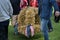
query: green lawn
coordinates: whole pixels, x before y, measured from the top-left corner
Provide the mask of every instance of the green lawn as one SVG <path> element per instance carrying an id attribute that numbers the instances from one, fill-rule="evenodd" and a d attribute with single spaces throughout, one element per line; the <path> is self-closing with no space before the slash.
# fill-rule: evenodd
<path id="1" fill-rule="evenodd" d="M 42 37 L 41 33 L 37 33 L 34 37 L 28 38 L 27 38 L 23 35 L 16 35 L 12 34 L 14 33 L 13 27 L 11 26 L 9 26 L 8 31 L 9 29 L 8 34 L 9 38 L 8 36 L 9 40 L 43 40 L 43 35 Z M 51 31 L 49 34 L 49 39 L 52 40 L 60 40 L 60 23 L 55 23 L 53 19 L 53 17 L 50 19 L 52 20 L 52 24 L 54 29 L 52 33 Z"/>

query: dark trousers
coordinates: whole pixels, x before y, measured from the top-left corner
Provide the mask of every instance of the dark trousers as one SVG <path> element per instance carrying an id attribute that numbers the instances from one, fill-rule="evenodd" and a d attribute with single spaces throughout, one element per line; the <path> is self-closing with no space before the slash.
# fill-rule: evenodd
<path id="1" fill-rule="evenodd" d="M 9 20 L 5 20 L 7 21 L 0 22 L 0 40 L 8 40 L 8 30 Z"/>

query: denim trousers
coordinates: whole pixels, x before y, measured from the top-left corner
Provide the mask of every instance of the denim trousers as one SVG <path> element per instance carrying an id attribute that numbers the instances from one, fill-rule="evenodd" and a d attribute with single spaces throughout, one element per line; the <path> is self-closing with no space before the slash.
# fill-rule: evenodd
<path id="1" fill-rule="evenodd" d="M 44 36 L 44 40 L 49 40 L 48 32 L 48 28 L 47 25 L 49 20 L 43 19 L 41 19 L 41 30 Z"/>
<path id="2" fill-rule="evenodd" d="M 50 18 L 48 21 L 47 27 L 48 25 L 48 29 L 53 29 L 52 24 Z"/>
<path id="3" fill-rule="evenodd" d="M 14 31 L 17 36 L 18 33 L 18 23 L 16 22 L 14 26 Z"/>
<path id="4" fill-rule="evenodd" d="M 8 30 L 9 20 L 5 20 L 7 21 L 0 22 L 0 40 L 8 40 Z"/>

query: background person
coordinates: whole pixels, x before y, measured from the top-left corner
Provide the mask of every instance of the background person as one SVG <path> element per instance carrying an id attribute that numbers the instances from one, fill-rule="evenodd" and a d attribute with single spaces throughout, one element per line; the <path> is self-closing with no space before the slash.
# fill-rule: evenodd
<path id="1" fill-rule="evenodd" d="M 44 36 L 44 40 L 49 40 L 48 32 L 47 25 L 49 20 L 51 16 L 50 17 L 50 12 L 51 6 L 54 6 L 54 8 L 56 12 L 55 11 L 55 16 L 57 16 L 58 18 L 59 14 L 59 9 L 57 4 L 55 0 L 38 0 L 38 6 L 39 10 L 38 8 L 38 13 L 41 19 L 41 31 L 42 31 Z"/>
<path id="2" fill-rule="evenodd" d="M 16 25 L 17 23 L 17 18 L 20 11 L 20 0 L 10 0 L 11 3 L 13 8 L 13 13 L 12 20 L 12 24 L 14 27 L 14 34 L 18 34 L 18 30 L 17 29 L 18 25 Z"/>
<path id="3" fill-rule="evenodd" d="M 9 20 L 11 16 L 12 18 L 13 10 L 11 4 L 9 0 L 0 0 L 0 40 L 8 40 L 8 32 Z"/>

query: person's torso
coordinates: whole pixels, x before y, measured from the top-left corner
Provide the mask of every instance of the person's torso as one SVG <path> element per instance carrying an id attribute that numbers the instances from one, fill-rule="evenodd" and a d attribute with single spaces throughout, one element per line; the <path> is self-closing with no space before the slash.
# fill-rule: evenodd
<path id="1" fill-rule="evenodd" d="M 23 3 L 22 8 L 25 8 L 27 6 L 28 2 L 29 1 L 29 6 L 34 7 L 38 7 L 38 0 L 28 0 L 23 0 Z"/>
<path id="2" fill-rule="evenodd" d="M 9 9 L 8 0 L 0 0 L 0 21 L 2 21 L 6 20 L 10 18 L 9 15 Z"/>
<path id="3" fill-rule="evenodd" d="M 20 8 L 20 0 L 10 0 L 11 3 L 13 8 L 13 15 L 15 15 L 19 14 Z"/>
<path id="4" fill-rule="evenodd" d="M 41 9 L 41 14 L 40 14 L 42 18 L 48 19 L 50 17 L 51 11 L 50 11 L 52 7 L 51 2 L 50 4 L 50 0 L 42 0 Z"/>
<path id="5" fill-rule="evenodd" d="M 30 6 L 34 7 L 38 7 L 38 0 L 30 0 Z"/>

